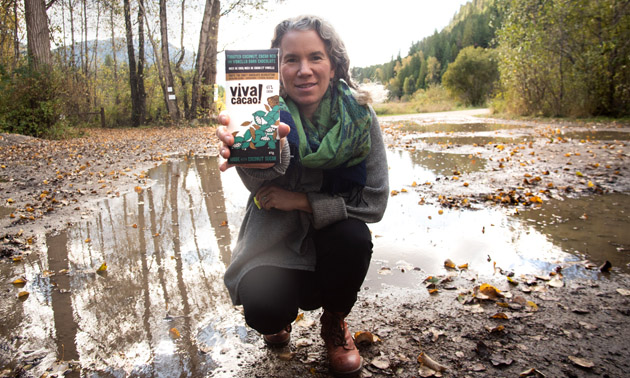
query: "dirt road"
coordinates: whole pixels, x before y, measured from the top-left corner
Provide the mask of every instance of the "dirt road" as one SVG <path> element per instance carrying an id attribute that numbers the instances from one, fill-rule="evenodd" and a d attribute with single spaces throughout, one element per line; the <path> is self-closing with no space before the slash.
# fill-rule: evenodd
<path id="1" fill-rule="evenodd" d="M 481 274 L 478 266 L 441 266 L 433 271 L 390 265 L 378 271 L 384 274 L 389 270 L 415 283 L 407 288 L 385 287 L 375 292 L 366 287 L 348 320 L 352 331 L 364 333 L 357 335 L 365 365 L 361 377 L 511 377 L 516 376 L 545 377 L 623 377 L 630 368 L 630 355 L 627 351 L 630 281 L 619 265 L 600 273 L 599 265 L 580 261 L 559 263 L 543 274 L 513 274 L 501 267 L 499 256 L 488 256 L 487 266 L 493 266 L 491 274 Z M 617 123 L 581 123 L 484 119 L 486 110 L 385 117 L 380 121 L 391 152 L 411 155 L 433 173 L 425 180 L 409 177 L 407 186 L 393 187 L 395 199 L 408 195 L 405 206 L 435 206 L 441 210 L 471 214 L 484 208 L 514 214 L 571 198 L 630 194 L 630 164 L 629 125 Z M 1 265 L 7 288 L 1 297 L 3 318 L 15 317 L 17 290 L 10 285 L 20 267 L 20 256 L 45 254 L 45 234 L 94 217 L 98 201 L 105 198 L 118 199 L 140 186 L 143 190 L 152 185 L 147 170 L 168 161 L 180 160 L 182 155 L 216 155 L 216 141 L 212 128 L 160 128 L 137 130 L 87 130 L 84 137 L 66 141 L 48 141 L 9 135 L 0 138 L 0 196 L 4 205 L 0 220 L 4 233 Z M 199 363 L 193 367 L 209 377 L 328 377 L 326 358 L 319 335 L 318 312 L 311 312 L 295 324 L 292 345 L 286 350 L 268 351 L 255 331 L 247 330 L 239 350 L 224 349 L 215 353 L 234 356 L 234 364 L 216 365 L 211 349 L 193 334 L 188 336 L 196 349 L 191 358 Z M 31 376 L 30 372 L 67 365 L 33 359 L 18 361 L 13 359 L 28 334 L 1 340 L 0 351 L 1 376 Z M 94 376 L 108 376 L 108 369 L 83 366 L 76 360 L 71 367 Z M 159 366 L 157 353 L 141 363 L 150 365 L 149 371 L 137 370 L 137 376 L 151 376 Z M 628 244 L 616 243 L 621 261 L 628 261 Z M 617 212 L 614 220 L 618 225 L 629 220 Z M 434 362 L 419 363 L 419 356 L 429 356 Z M 572 279 L 563 275 L 572 270 Z M 552 241 L 563 248 L 563 241 Z M 122 372 L 124 367 L 111 367 Z"/>

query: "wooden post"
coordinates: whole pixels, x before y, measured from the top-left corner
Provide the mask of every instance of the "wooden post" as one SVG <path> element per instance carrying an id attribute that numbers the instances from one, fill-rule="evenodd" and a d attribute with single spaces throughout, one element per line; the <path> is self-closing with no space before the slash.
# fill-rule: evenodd
<path id="1" fill-rule="evenodd" d="M 105 116 L 104 107 L 102 107 L 101 106 L 100 111 L 101 127 L 104 128 L 106 127 L 105 122 Z"/>

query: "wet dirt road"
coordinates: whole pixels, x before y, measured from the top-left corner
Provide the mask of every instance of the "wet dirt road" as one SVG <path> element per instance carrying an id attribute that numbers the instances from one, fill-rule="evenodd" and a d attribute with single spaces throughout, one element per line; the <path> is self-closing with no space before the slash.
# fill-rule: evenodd
<path id="1" fill-rule="evenodd" d="M 149 172 L 150 186 L 99 202 L 97 213 L 70 228 L 45 235 L 45 249 L 28 254 L 20 263 L 0 263 L 0 276 L 8 288 L 2 292 L 0 312 L 4 323 L 0 335 L 0 363 L 6 372 L 20 368 L 32 377 L 61 371 L 71 375 L 115 377 L 235 376 L 243 367 L 253 365 L 263 355 L 258 335 L 244 325 L 240 311 L 232 307 L 221 280 L 244 213 L 246 194 L 234 170 L 220 174 L 214 157 L 189 157 L 160 165 Z M 516 274 L 544 274 L 565 263 L 565 279 L 598 279 L 597 271 L 587 269 L 579 262 L 589 258 L 597 265 L 609 260 L 618 274 L 627 273 L 630 260 L 630 205 L 626 171 L 608 175 L 584 172 L 576 182 L 574 172 L 561 167 L 553 180 L 554 190 L 548 184 L 531 188 L 522 182 L 527 166 L 496 154 L 525 146 L 542 154 L 541 146 L 549 139 L 549 134 L 532 132 L 527 125 L 504 124 L 482 120 L 472 114 L 460 113 L 455 116 L 439 114 L 381 119 L 389 145 L 388 156 L 392 194 L 384 220 L 370 227 L 374 237 L 374 259 L 363 288 L 367 293 L 424 289 L 426 275 L 443 274 L 445 258 L 470 267 L 467 274 L 492 277 L 498 267 Z M 614 158 L 627 159 L 627 146 L 609 136 L 626 136 L 624 127 L 595 134 L 587 129 L 564 130 L 563 137 L 570 131 L 594 144 L 579 152 L 573 144 L 558 145 L 562 152 L 585 157 L 587 150 L 607 146 L 599 156 L 613 152 L 600 162 L 616 170 Z M 513 190 L 528 199 L 527 190 L 545 198 L 522 205 L 502 206 L 487 196 L 500 190 L 506 192 Z M 540 170 L 547 170 L 555 158 L 548 156 Z M 601 193 L 591 193 L 592 187 L 601 188 Z M 506 176 L 518 176 L 514 184 Z M 20 278 L 26 282 L 8 285 Z M 21 291 L 29 294 L 17 299 Z"/>

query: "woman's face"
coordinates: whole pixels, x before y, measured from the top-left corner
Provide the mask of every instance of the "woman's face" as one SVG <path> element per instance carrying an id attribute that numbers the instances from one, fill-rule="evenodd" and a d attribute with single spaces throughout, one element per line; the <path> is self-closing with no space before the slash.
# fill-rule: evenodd
<path id="1" fill-rule="evenodd" d="M 297 105 L 303 116 L 311 119 L 325 93 L 334 74 L 334 68 L 326 51 L 325 44 L 316 31 L 312 30 L 301 31 L 293 30 L 286 33 L 282 39 L 280 46 L 281 50 L 281 59 L 280 72 L 282 83 L 288 95 Z"/>

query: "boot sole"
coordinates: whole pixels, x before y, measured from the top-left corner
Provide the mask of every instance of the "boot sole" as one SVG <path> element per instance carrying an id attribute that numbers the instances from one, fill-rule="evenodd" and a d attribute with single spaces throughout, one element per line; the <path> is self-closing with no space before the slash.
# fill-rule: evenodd
<path id="1" fill-rule="evenodd" d="M 338 377 L 345 378 L 358 376 L 362 369 L 363 369 L 364 361 L 363 357 L 361 357 L 360 361 L 360 365 L 358 369 L 348 372 L 340 372 L 336 371 L 331 368 L 330 369 L 331 372 L 333 376 Z"/>

